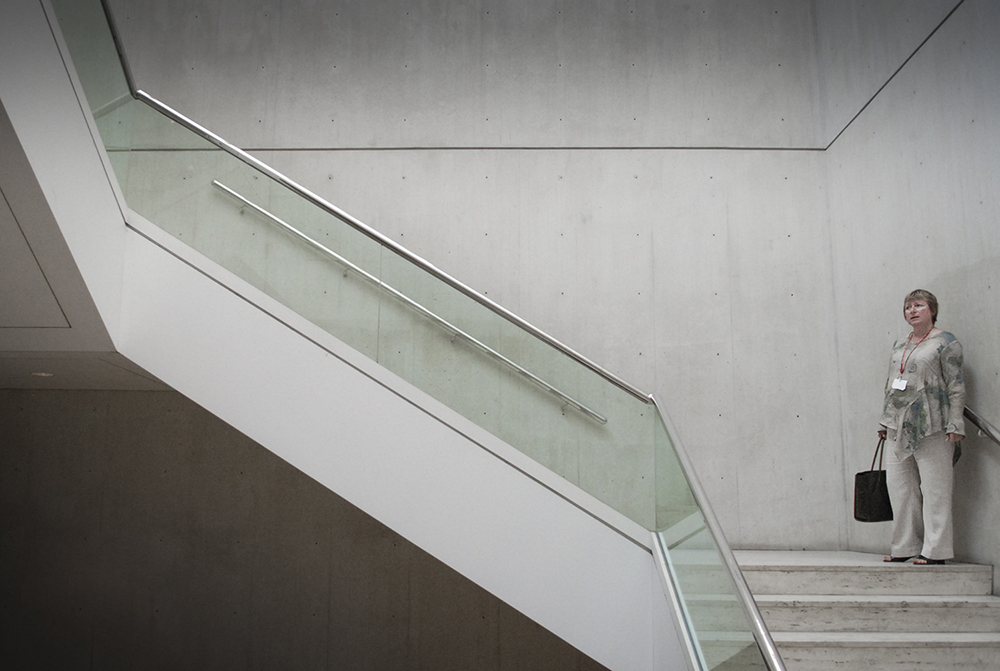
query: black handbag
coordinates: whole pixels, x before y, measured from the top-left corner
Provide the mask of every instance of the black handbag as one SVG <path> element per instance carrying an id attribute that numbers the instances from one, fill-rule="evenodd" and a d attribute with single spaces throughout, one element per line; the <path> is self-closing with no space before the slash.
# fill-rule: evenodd
<path id="1" fill-rule="evenodd" d="M 863 522 L 874 522 L 891 521 L 893 517 L 892 507 L 889 497 L 886 479 L 886 471 L 882 470 L 882 457 L 884 453 L 885 439 L 881 437 L 877 445 L 870 470 L 857 473 L 855 477 L 854 506 L 854 519 Z M 876 458 L 878 462 L 878 470 L 874 469 Z"/>

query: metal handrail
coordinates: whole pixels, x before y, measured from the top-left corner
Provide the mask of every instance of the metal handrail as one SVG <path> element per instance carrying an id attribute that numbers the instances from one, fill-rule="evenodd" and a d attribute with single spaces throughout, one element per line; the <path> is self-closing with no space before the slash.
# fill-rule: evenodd
<path id="1" fill-rule="evenodd" d="M 538 386 L 556 396 L 565 403 L 601 424 L 606 424 L 608 419 L 547 382 L 515 362 L 464 331 L 384 282 L 381 278 L 373 275 L 297 229 L 272 213 L 217 180 L 213 180 L 212 184 L 217 188 L 283 229 L 291 233 L 311 246 L 334 259 L 391 294 L 423 315 L 474 346 L 481 351 L 497 359 Z"/>
<path id="2" fill-rule="evenodd" d="M 1000 445 L 1000 431 L 989 422 L 967 407 L 964 408 L 964 416 L 970 420 L 977 428 L 981 436 L 988 438 Z"/>
<path id="3" fill-rule="evenodd" d="M 427 261 L 272 168 L 139 89 L 135 94 L 137 98 L 170 119 L 278 182 L 298 195 L 362 233 L 488 309 L 594 372 L 609 382 L 644 402 L 649 403 L 649 395 L 600 366 L 485 296 L 437 268 Z"/>
<path id="4" fill-rule="evenodd" d="M 723 532 L 720 524 L 708 502 L 707 497 L 694 469 L 691 461 L 678 436 L 677 431 L 655 396 L 649 397 L 664 424 L 682 469 L 687 477 L 690 488 L 696 504 L 702 512 L 706 526 L 713 538 L 722 558 L 725 567 L 733 582 L 737 598 L 743 607 L 749 619 L 752 633 L 769 671 L 785 671 L 785 667 L 779 653 Z"/>

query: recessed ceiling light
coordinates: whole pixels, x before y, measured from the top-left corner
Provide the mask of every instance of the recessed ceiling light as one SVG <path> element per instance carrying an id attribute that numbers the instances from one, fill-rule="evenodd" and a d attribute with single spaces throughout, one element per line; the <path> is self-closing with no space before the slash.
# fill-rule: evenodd
<path id="1" fill-rule="evenodd" d="M 31 375 L 39 377 L 52 377 L 55 375 L 54 374 L 46 372 L 32 372 Z"/>

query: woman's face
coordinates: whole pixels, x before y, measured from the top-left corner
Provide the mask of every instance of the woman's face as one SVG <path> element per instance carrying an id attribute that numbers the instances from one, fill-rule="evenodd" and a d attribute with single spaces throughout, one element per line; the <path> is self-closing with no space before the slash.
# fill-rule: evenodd
<path id="1" fill-rule="evenodd" d="M 920 330 L 933 325 L 933 316 L 929 305 L 924 300 L 918 299 L 907 303 L 904 307 L 904 315 L 908 323 L 916 330 Z"/>

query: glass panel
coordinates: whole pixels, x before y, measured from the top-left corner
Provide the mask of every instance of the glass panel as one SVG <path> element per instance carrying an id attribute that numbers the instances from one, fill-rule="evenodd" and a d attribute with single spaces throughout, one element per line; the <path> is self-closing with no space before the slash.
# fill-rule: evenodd
<path id="1" fill-rule="evenodd" d="M 693 494 L 663 420 L 657 415 L 656 427 L 657 491 L 657 533 L 663 546 L 667 551 L 668 563 L 683 604 L 688 626 L 706 669 L 729 670 L 764 670 L 768 668 L 753 636 L 749 615 L 739 599 L 732 578 Z"/>
<path id="2" fill-rule="evenodd" d="M 653 524 L 653 497 L 652 407 L 611 384 L 592 371 L 460 292 L 388 250 L 383 254 L 382 277 L 386 284 L 409 298 L 382 305 L 378 362 L 570 481 L 650 529 Z M 576 403 L 594 413 L 579 410 Z"/>
<path id="3" fill-rule="evenodd" d="M 118 104 L 132 100 L 129 88 L 106 16 L 99 1 L 61 0 L 52 0 L 51 5 L 57 16 L 66 43 L 72 55 L 74 65 L 92 112 L 98 117 L 98 111 L 112 109 Z"/>
<path id="4" fill-rule="evenodd" d="M 384 293 L 378 286 L 381 245 L 293 193 L 284 186 L 223 151 L 132 151 L 128 161 L 128 188 L 123 188 L 130 207 L 217 263 L 368 356 L 376 359 L 380 310 Z M 289 229 L 293 224 L 299 235 Z"/>

